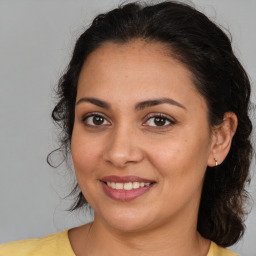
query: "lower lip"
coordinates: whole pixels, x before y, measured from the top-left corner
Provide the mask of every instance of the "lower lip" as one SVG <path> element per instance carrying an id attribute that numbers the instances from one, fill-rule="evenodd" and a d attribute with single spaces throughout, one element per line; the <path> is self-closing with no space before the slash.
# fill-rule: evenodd
<path id="1" fill-rule="evenodd" d="M 121 190 L 113 189 L 103 182 L 101 182 L 103 187 L 104 192 L 111 198 L 116 200 L 123 201 L 127 201 L 132 200 L 144 194 L 151 189 L 154 184 L 150 184 L 149 186 L 146 186 L 130 190 Z"/>

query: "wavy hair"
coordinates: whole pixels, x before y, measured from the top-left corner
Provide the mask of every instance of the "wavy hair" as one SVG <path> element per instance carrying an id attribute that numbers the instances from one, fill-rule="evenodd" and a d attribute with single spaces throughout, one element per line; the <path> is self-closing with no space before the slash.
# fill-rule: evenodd
<path id="1" fill-rule="evenodd" d="M 246 185 L 249 179 L 249 169 L 252 156 L 252 147 L 250 141 L 252 125 L 248 115 L 250 92 L 250 84 L 247 74 L 233 52 L 230 39 L 218 26 L 208 19 L 205 15 L 188 5 L 172 1 L 168 1 L 153 5 L 148 5 L 136 3 L 125 4 L 107 13 L 98 15 L 91 24 L 77 40 L 71 60 L 66 71 L 60 80 L 57 89 L 58 102 L 52 113 L 52 119 L 61 127 L 60 140 L 60 149 L 64 154 L 65 159 L 70 153 L 70 144 L 74 122 L 74 113 L 78 79 L 82 66 L 89 54 L 106 42 L 113 42 L 123 44 L 135 39 L 140 39 L 155 42 L 160 42 L 166 46 L 172 56 L 184 64 L 192 73 L 195 86 L 200 94 L 204 97 L 208 106 L 209 125 L 212 127 L 223 122 L 223 117 L 226 112 L 234 112 L 238 118 L 238 127 L 233 139 L 229 154 L 221 165 L 213 168 L 207 166 L 202 193 L 198 219 L 198 230 L 202 236 L 215 242 L 224 247 L 229 246 L 237 242 L 244 232 L 245 203 L 247 198 Z M 76 200 L 71 208 L 72 211 L 88 204 L 77 184 L 73 192 L 77 192 Z"/>

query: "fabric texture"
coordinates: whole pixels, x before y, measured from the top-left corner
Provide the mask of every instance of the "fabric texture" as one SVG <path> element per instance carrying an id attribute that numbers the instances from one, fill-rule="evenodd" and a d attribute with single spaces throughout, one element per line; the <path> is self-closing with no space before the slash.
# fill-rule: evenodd
<path id="1" fill-rule="evenodd" d="M 1 245 L 0 246 L 0 256 L 75 256 L 68 239 L 68 231 L 66 230 L 56 234 L 52 234 L 40 239 L 31 239 L 23 240 L 15 242 L 11 242 Z"/>
<path id="2" fill-rule="evenodd" d="M 31 239 L 23 240 L 15 242 L 11 242 L 1 245 L 0 246 L 0 256 L 75 256 L 69 241 L 68 234 L 68 230 L 55 234 L 49 235 L 43 238 L 39 239 Z M 229 250 L 218 246 L 213 242 L 211 242 L 210 250 L 206 256 L 236 256 L 238 255 Z"/>

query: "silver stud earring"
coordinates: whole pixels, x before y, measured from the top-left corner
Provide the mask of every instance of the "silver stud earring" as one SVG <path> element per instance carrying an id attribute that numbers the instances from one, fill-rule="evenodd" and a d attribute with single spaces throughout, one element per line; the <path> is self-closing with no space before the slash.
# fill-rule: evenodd
<path id="1" fill-rule="evenodd" d="M 215 166 L 218 166 L 218 163 L 216 158 L 214 158 L 215 162 Z"/>

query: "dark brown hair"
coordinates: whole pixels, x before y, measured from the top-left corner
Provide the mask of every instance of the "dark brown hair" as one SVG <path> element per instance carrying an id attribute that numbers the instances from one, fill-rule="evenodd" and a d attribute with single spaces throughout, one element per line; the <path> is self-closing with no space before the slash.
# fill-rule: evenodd
<path id="1" fill-rule="evenodd" d="M 82 66 L 89 54 L 106 42 L 126 43 L 134 39 L 139 39 L 163 43 L 174 57 L 183 63 L 192 72 L 195 86 L 207 102 L 209 115 L 209 123 L 211 127 L 222 122 L 224 114 L 229 111 L 234 112 L 238 118 L 238 127 L 233 139 L 229 154 L 221 165 L 213 168 L 207 166 L 202 194 L 198 220 L 198 231 L 206 238 L 211 240 L 224 247 L 229 246 L 237 242 L 244 232 L 244 203 L 247 196 L 245 185 L 248 180 L 250 163 L 252 155 L 252 149 L 249 138 L 253 126 L 248 116 L 248 110 L 250 94 L 250 83 L 246 73 L 238 60 L 233 53 L 229 37 L 203 14 L 190 6 L 172 1 L 167 1 L 153 5 L 145 5 L 134 3 L 124 5 L 107 13 L 97 16 L 91 25 L 79 38 L 76 43 L 71 60 L 65 73 L 60 80 L 57 89 L 57 95 L 59 100 L 52 113 L 53 120 L 59 125 L 62 131 L 60 138 L 60 148 L 64 153 L 65 158 L 70 154 L 70 144 L 74 121 L 74 113 L 78 79 Z M 74 210 L 83 207 L 87 202 L 77 184 L 75 190 L 78 194 L 76 200 L 71 209 Z"/>

